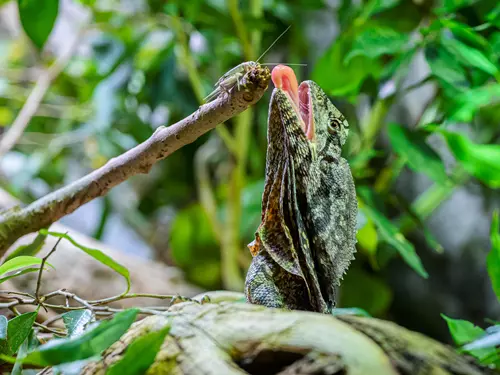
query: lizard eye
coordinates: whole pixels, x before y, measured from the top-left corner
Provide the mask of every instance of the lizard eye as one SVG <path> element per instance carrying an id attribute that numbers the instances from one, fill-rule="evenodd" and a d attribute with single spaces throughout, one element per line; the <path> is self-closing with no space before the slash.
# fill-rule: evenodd
<path id="1" fill-rule="evenodd" d="M 332 121 L 328 127 L 328 129 L 329 133 L 334 134 L 336 134 L 339 130 L 341 126 L 340 120 L 335 118 Z"/>

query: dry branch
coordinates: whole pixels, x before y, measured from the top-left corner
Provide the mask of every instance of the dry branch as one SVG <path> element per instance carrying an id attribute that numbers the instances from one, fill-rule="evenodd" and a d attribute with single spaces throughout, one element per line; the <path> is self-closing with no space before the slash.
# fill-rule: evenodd
<path id="1" fill-rule="evenodd" d="M 41 73 L 38 78 L 34 87 L 18 115 L 12 124 L 4 135 L 0 140 L 0 159 L 17 144 L 22 135 L 39 108 L 44 97 L 53 82 L 65 68 L 73 55 L 80 41 L 80 32 L 66 50 L 49 68 Z"/>
<path id="2" fill-rule="evenodd" d="M 84 204 L 96 198 L 104 195 L 113 187 L 133 176 L 140 173 L 147 173 L 156 162 L 165 158 L 183 146 L 194 141 L 199 137 L 219 124 L 242 112 L 260 99 L 268 86 L 270 75 L 269 70 L 264 67 L 259 67 L 246 76 L 240 90 L 234 89 L 227 95 L 222 95 L 214 101 L 201 106 L 197 111 L 177 123 L 167 127 L 159 127 L 150 138 L 141 144 L 121 155 L 112 159 L 105 165 L 71 184 L 56 191 L 36 201 L 25 208 L 4 213 L 0 217 L 0 258 L 15 240 L 24 235 L 47 227 L 62 217 L 71 213 Z"/>

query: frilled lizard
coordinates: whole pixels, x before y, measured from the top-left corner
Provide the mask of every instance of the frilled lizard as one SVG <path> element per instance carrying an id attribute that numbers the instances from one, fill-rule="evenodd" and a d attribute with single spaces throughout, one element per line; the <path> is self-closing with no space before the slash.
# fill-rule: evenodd
<path id="1" fill-rule="evenodd" d="M 347 138 L 349 126 L 345 118 L 314 81 L 305 81 L 298 85 L 295 75 L 291 68 L 281 65 L 273 69 L 272 78 L 275 88 L 271 97 L 268 121 L 268 141 L 265 185 L 262 202 L 262 221 L 256 232 L 255 240 L 249 245 L 253 258 L 246 280 L 245 290 L 248 302 L 267 306 L 330 313 L 335 305 L 335 289 L 354 256 L 356 239 L 357 202 L 354 184 L 348 163 L 341 155 L 341 149 Z"/>

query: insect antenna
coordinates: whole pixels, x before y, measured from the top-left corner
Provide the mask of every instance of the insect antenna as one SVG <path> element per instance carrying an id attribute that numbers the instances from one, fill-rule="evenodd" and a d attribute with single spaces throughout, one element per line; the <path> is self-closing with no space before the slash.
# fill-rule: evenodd
<path id="1" fill-rule="evenodd" d="M 263 63 L 259 65 L 275 65 L 284 64 L 292 66 L 307 66 L 307 64 L 299 63 L 295 63 L 289 64 L 291 63 L 284 63 L 281 62 L 277 63 Z"/>
<path id="2" fill-rule="evenodd" d="M 284 34 L 289 30 L 292 25 L 289 25 L 275 40 L 258 58 L 255 62 L 259 62 L 260 59 L 271 49 Z"/>

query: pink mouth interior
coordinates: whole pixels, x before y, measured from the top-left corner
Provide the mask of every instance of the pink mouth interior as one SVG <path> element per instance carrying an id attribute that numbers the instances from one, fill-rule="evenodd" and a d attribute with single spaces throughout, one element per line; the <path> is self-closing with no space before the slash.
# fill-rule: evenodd
<path id="1" fill-rule="evenodd" d="M 312 107 L 309 87 L 307 83 L 303 82 L 299 86 L 294 72 L 290 67 L 283 65 L 277 65 L 272 71 L 272 80 L 276 88 L 282 89 L 289 98 L 292 105 L 302 123 L 302 126 L 307 138 L 312 141 L 314 137 L 314 126 L 312 116 Z"/>

